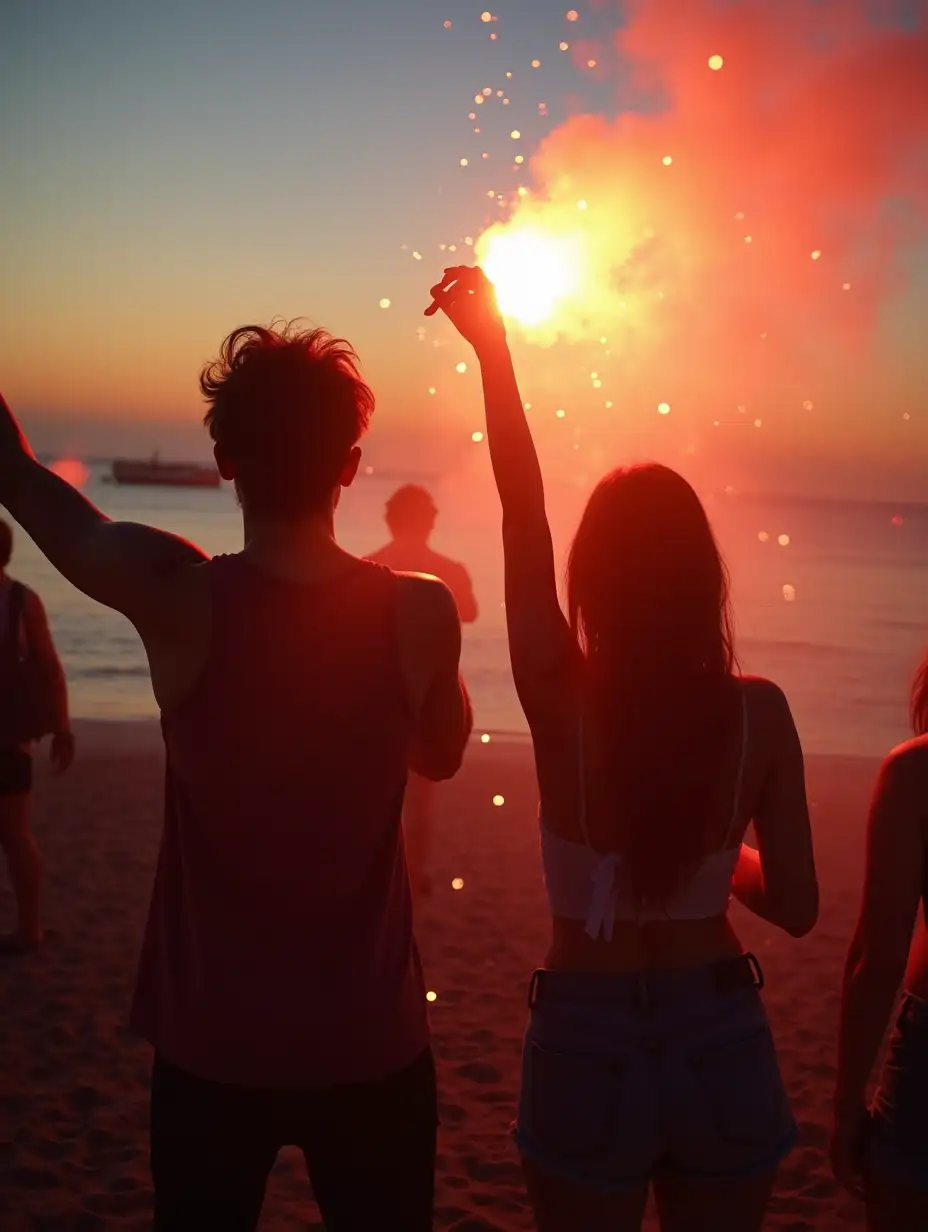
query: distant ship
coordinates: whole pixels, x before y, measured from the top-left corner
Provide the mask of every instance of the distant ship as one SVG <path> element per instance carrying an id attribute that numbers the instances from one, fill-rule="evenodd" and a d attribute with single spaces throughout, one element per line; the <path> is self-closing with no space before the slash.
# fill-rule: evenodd
<path id="1" fill-rule="evenodd" d="M 196 487 L 219 487 L 220 475 L 214 466 L 208 464 L 161 461 L 157 453 L 148 460 L 115 459 L 112 464 L 112 479 L 116 484 Z"/>

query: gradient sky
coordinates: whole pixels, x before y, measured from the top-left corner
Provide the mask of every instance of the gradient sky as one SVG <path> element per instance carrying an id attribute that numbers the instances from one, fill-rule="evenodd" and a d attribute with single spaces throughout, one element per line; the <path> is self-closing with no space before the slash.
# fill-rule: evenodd
<path id="1" fill-rule="evenodd" d="M 6 0 L 0 7 L 0 164 L 3 168 L 0 322 L 0 383 L 41 447 L 100 450 L 105 440 L 145 450 L 159 444 L 150 421 L 163 418 L 165 440 L 201 414 L 195 375 L 225 333 L 242 322 L 303 315 L 353 340 L 379 397 L 377 447 L 386 458 L 417 444 L 443 466 L 469 453 L 478 413 L 476 374 L 457 375 L 453 366 L 469 355 L 440 322 L 420 333 L 429 284 L 501 208 L 487 197 L 488 186 L 508 196 L 528 172 L 511 164 L 515 147 L 529 158 L 541 138 L 578 110 L 613 115 L 627 83 L 621 60 L 607 73 L 588 73 L 557 45 L 577 30 L 594 40 L 618 25 L 618 5 L 579 6 L 581 22 L 566 25 L 564 0 L 515 0 L 490 6 L 497 22 L 481 22 L 483 4 L 452 0 L 157 0 Z M 898 484 L 912 497 L 928 490 L 928 376 L 923 339 L 928 269 L 924 248 L 915 243 L 879 312 L 875 354 L 852 369 L 830 350 L 818 365 L 842 396 L 814 422 L 784 417 L 780 431 L 718 456 L 716 470 L 762 477 L 767 459 L 773 475 L 815 473 L 823 459 L 833 458 L 845 486 L 859 487 L 854 468 L 866 470 L 882 493 Z M 504 88 L 510 100 L 476 137 L 468 113 L 482 87 Z M 535 361 L 551 378 L 552 353 L 519 348 L 529 398 Z M 680 435 L 673 450 L 690 448 Z"/>

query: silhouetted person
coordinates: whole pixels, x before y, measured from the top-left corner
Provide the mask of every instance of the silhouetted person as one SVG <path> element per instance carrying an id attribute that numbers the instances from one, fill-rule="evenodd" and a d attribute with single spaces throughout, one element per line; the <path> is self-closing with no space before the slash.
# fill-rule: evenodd
<path id="1" fill-rule="evenodd" d="M 552 941 L 545 967 L 532 978 L 516 1138 L 538 1227 L 546 1232 L 638 1230 L 652 1184 L 665 1230 L 759 1231 L 779 1164 L 797 1137 L 758 988 L 760 967 L 742 948 L 727 917 L 732 892 L 749 909 L 797 937 L 811 930 L 817 916 L 818 894 L 799 740 L 785 697 L 773 683 L 736 674 L 725 569 L 704 510 L 687 481 L 665 467 L 650 465 L 617 470 L 600 481 L 587 504 L 571 547 L 567 590 L 569 618 L 560 609 L 542 477 L 492 287 L 479 269 L 450 269 L 432 297 L 475 348 L 482 372 L 490 456 L 502 504 L 507 623 L 514 680 L 531 730 L 540 790 L 541 853 L 552 920 Z M 742 841 L 753 820 L 760 852 Z"/>
<path id="2" fill-rule="evenodd" d="M 19 954 L 37 947 L 44 939 L 40 899 L 42 860 L 30 826 L 33 743 L 46 734 L 52 733 L 51 758 L 56 769 L 63 772 L 73 761 L 74 743 L 70 728 L 66 682 L 40 598 L 35 592 L 8 576 L 7 570 L 12 556 L 13 540 L 10 525 L 0 520 L 0 838 L 16 902 L 17 922 L 14 932 L 0 936 L 0 954 Z"/>
<path id="3" fill-rule="evenodd" d="M 385 517 L 391 536 L 390 542 L 369 556 L 370 560 L 395 570 L 434 575 L 446 584 L 454 597 L 461 622 L 468 623 L 477 620 L 478 608 L 469 574 L 462 564 L 434 551 L 429 544 L 437 516 L 437 509 L 429 492 L 423 487 L 411 484 L 398 488 L 386 503 Z M 429 886 L 427 867 L 433 827 L 433 788 L 431 782 L 412 772 L 408 781 L 404 806 L 404 827 L 407 855 L 414 896 L 427 891 Z"/>
<path id="4" fill-rule="evenodd" d="M 831 1155 L 835 1173 L 843 1185 L 866 1200 L 871 1232 L 910 1232 L 928 1227 L 928 930 L 924 921 L 928 903 L 928 655 L 913 685 L 911 715 L 915 737 L 891 751 L 881 768 L 869 817 L 864 885 L 859 922 L 848 953 L 842 1002 Z M 873 1103 L 866 1106 L 867 1088 L 901 987 L 904 991 Z"/>
<path id="5" fill-rule="evenodd" d="M 0 418 L 0 498 L 57 568 L 85 593 L 129 617 L 144 642 L 163 725 L 167 766 L 163 837 L 132 1011 L 132 1025 L 155 1049 L 151 1096 L 151 1156 L 157 1229 L 254 1229 L 266 1181 L 281 1145 L 301 1147 L 326 1226 L 358 1232 L 380 1227 L 425 1232 L 432 1227 L 436 1094 L 422 974 L 413 937 L 410 894 L 402 844 L 401 807 L 408 765 L 436 780 L 457 772 L 469 732 L 469 706 L 458 673 L 460 626 L 450 592 L 437 580 L 400 576 L 349 555 L 334 542 L 333 515 L 340 493 L 354 478 L 373 401 L 347 344 L 324 333 L 247 326 L 232 333 L 200 378 L 218 469 L 236 488 L 243 514 L 244 550 L 211 560 L 188 542 L 148 526 L 111 522 L 74 489 L 36 462 L 6 407 Z"/>

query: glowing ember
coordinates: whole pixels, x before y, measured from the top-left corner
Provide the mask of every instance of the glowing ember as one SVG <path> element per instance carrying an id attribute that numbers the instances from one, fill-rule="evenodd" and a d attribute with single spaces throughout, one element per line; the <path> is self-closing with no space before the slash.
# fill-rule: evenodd
<path id="1" fill-rule="evenodd" d="M 466 373 L 467 369 L 467 365 L 466 362 L 462 361 L 456 364 L 456 371 L 460 374 Z"/>
<path id="2" fill-rule="evenodd" d="M 718 54 L 714 54 L 709 57 L 708 64 L 709 68 L 714 71 L 718 71 L 723 67 L 724 61 L 722 56 Z"/>
<path id="3" fill-rule="evenodd" d="M 502 806 L 505 802 L 505 798 L 501 795 L 498 794 L 493 797 L 492 801 L 493 805 L 498 807 Z"/>
<path id="4" fill-rule="evenodd" d="M 431 990 L 426 992 L 426 1000 L 431 1003 L 436 1002 L 438 998 L 437 993 Z"/>
<path id="5" fill-rule="evenodd" d="M 581 211 L 587 210 L 588 204 L 586 200 L 579 200 L 577 203 L 577 209 Z"/>
<path id="6" fill-rule="evenodd" d="M 575 10 L 569 10 L 565 15 L 567 22 L 576 22 L 579 16 L 578 12 Z"/>
<path id="7" fill-rule="evenodd" d="M 451 20 L 445 20 L 443 23 L 444 29 L 451 29 L 453 24 Z"/>
<path id="8" fill-rule="evenodd" d="M 597 62 L 594 58 L 587 61 L 587 67 L 591 69 L 595 68 L 597 66 Z"/>
<path id="9" fill-rule="evenodd" d="M 820 250 L 817 249 L 812 251 L 811 256 L 811 260 L 819 260 L 822 254 Z"/>
<path id="10" fill-rule="evenodd" d="M 487 733 L 483 733 L 480 738 L 482 743 L 486 744 L 490 742 L 491 736 Z"/>
<path id="11" fill-rule="evenodd" d="M 389 298 L 384 297 L 379 300 L 379 306 L 383 309 L 387 309 L 391 306 L 391 302 Z"/>
<path id="12" fill-rule="evenodd" d="M 428 390 L 429 395 L 435 395 L 436 393 L 436 388 L 434 387 L 429 387 Z"/>
<path id="13" fill-rule="evenodd" d="M 535 59 L 531 62 L 531 66 L 536 69 L 539 68 L 541 63 L 540 60 Z"/>
<path id="14" fill-rule="evenodd" d="M 782 588 L 783 599 L 788 602 L 794 602 L 796 597 L 796 592 L 794 587 L 790 584 L 784 584 Z"/>
<path id="15" fill-rule="evenodd" d="M 560 407 L 556 412 L 556 417 L 563 419 L 566 415 L 566 411 Z"/>
<path id="16" fill-rule="evenodd" d="M 664 155 L 662 159 L 663 165 L 668 166 L 672 165 L 673 160 L 672 156 L 668 155 Z"/>
<path id="17" fill-rule="evenodd" d="M 456 877 L 452 879 L 451 885 L 454 890 L 461 890 L 464 886 L 464 882 L 463 878 Z"/>
<path id="18" fill-rule="evenodd" d="M 422 254 L 417 251 L 413 251 L 412 255 L 415 260 L 422 260 Z"/>
<path id="19" fill-rule="evenodd" d="M 669 403 L 665 402 L 658 403 L 657 409 L 659 414 L 664 415 L 668 415 L 671 409 Z"/>
<path id="20" fill-rule="evenodd" d="M 478 443 L 482 442 L 484 438 L 484 433 L 478 430 L 473 432 L 471 438 L 473 442 Z"/>
<path id="21" fill-rule="evenodd" d="M 765 531 L 761 531 L 758 535 L 758 539 L 762 542 L 768 542 L 770 538 L 769 533 Z"/>
<path id="22" fill-rule="evenodd" d="M 788 546 L 790 542 L 790 537 L 786 534 L 779 534 L 777 542 L 782 547 Z"/>
<path id="23" fill-rule="evenodd" d="M 569 44 L 565 41 L 559 42 L 559 50 L 563 51 L 567 51 L 569 48 Z"/>
<path id="24" fill-rule="evenodd" d="M 478 242 L 478 260 L 496 289 L 499 305 L 503 314 L 529 326 L 538 324 L 550 317 L 561 300 L 578 291 L 580 279 L 580 263 L 577 242 L 568 236 L 548 235 L 527 225 L 521 227 L 511 225 L 505 229 L 491 229 Z"/>
<path id="25" fill-rule="evenodd" d="M 485 23 L 489 23 L 493 20 L 493 16 L 489 11 L 484 11 L 481 15 L 481 21 Z"/>
<path id="26" fill-rule="evenodd" d="M 517 140 L 521 138 L 521 132 L 516 129 L 511 131 L 510 135 L 511 139 Z"/>
<path id="27" fill-rule="evenodd" d="M 460 164 L 463 168 L 464 167 L 468 166 L 468 159 L 466 158 L 461 158 L 460 160 Z"/>

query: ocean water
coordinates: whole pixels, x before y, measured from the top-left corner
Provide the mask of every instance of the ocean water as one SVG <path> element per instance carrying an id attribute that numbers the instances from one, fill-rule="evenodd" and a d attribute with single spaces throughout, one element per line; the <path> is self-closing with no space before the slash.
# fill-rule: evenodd
<path id="1" fill-rule="evenodd" d="M 739 660 L 744 671 L 770 676 L 786 690 L 808 751 L 880 755 L 907 736 L 907 700 L 911 678 L 928 638 L 928 507 L 702 493 L 732 574 Z M 128 720 L 156 715 L 144 653 L 136 633 L 124 618 L 91 602 L 56 574 L 24 534 L 18 536 L 12 572 L 42 594 L 68 678 L 74 715 Z M 464 562 L 471 571 L 481 611 L 479 621 L 465 630 L 464 667 L 479 729 L 525 733 L 526 726 L 516 698 L 507 661 L 498 506 L 490 484 L 470 477 L 431 484 L 441 511 L 434 547 Z M 108 466 L 94 463 L 83 491 L 111 517 L 147 522 L 185 536 L 212 553 L 235 551 L 242 545 L 239 513 L 231 490 L 121 488 L 106 482 Z M 347 549 L 364 554 L 384 543 L 383 505 L 400 478 L 362 477 L 346 495 L 338 512 L 337 533 Z M 580 493 L 558 501 L 553 527 L 559 555 L 565 550 L 582 501 Z"/>

